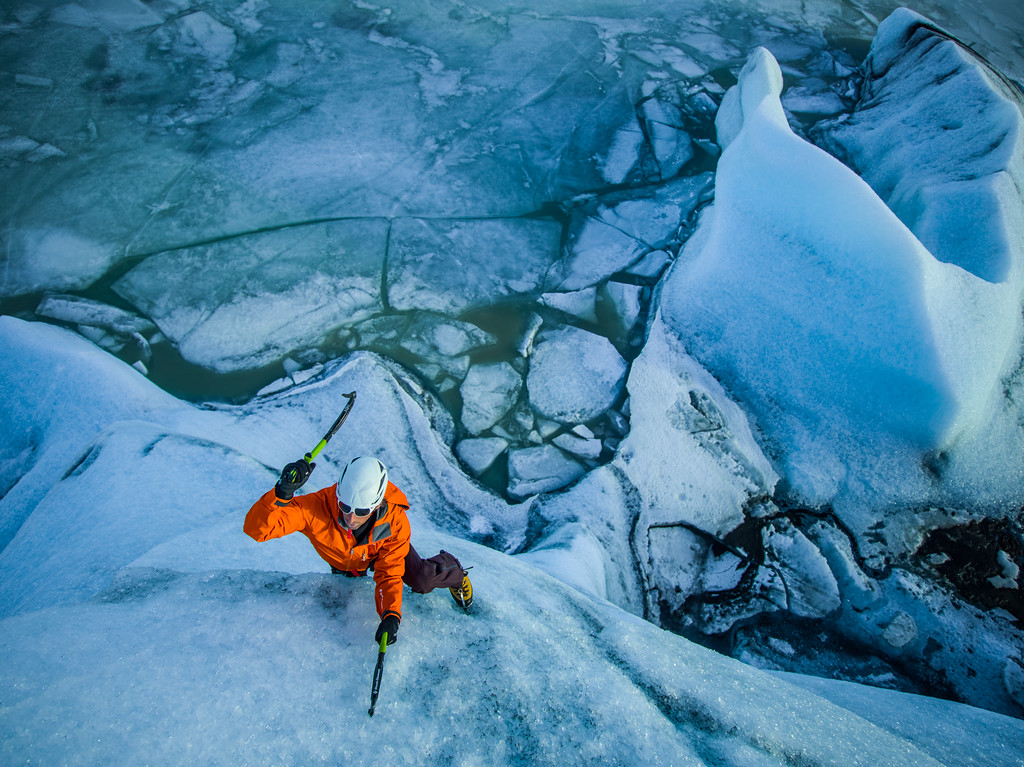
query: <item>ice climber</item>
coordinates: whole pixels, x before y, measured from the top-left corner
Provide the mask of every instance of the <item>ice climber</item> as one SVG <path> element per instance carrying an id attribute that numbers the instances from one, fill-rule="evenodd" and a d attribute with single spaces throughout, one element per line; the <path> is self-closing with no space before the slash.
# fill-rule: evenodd
<path id="1" fill-rule="evenodd" d="M 307 479 L 315 465 L 302 460 L 287 465 L 275 487 L 260 498 L 247 513 L 243 530 L 259 543 L 298 531 L 308 538 L 316 551 L 330 565 L 333 573 L 356 577 L 365 576 L 368 570 L 373 571 L 376 609 L 381 620 L 374 638 L 378 642 L 386 631 L 389 645 L 395 641 L 401 619 L 403 581 L 416 593 L 426 593 L 441 587 L 448 587 L 457 604 L 467 609 L 472 601 L 472 587 L 468 576 L 456 558 L 444 551 L 428 559 L 422 560 L 410 543 L 410 524 L 406 514 L 409 504 L 404 493 L 389 481 L 386 467 L 373 457 L 356 457 L 344 468 L 336 484 L 309 494 L 293 496 Z"/>

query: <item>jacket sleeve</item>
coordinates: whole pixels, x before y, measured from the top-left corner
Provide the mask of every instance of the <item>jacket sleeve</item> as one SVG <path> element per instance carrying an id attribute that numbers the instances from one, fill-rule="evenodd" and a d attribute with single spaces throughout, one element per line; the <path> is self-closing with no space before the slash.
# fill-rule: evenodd
<path id="1" fill-rule="evenodd" d="M 408 554 L 410 545 L 410 528 L 405 512 L 400 510 L 393 518 L 391 534 L 385 541 L 378 553 L 374 564 L 375 598 L 376 609 L 381 618 L 390 613 L 401 619 L 401 612 L 405 559 Z"/>
<path id="2" fill-rule="evenodd" d="M 286 501 L 278 498 L 272 488 L 252 505 L 246 516 L 243 526 L 244 532 L 258 542 L 262 542 L 289 534 L 303 529 L 306 525 L 306 515 L 302 507 L 301 496 Z"/>

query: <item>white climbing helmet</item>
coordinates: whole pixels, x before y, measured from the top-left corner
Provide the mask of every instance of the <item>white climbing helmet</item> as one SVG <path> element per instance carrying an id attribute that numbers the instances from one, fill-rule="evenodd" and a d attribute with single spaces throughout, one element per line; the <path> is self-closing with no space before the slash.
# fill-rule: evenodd
<path id="1" fill-rule="evenodd" d="M 364 456 L 353 459 L 343 470 L 337 484 L 337 499 L 340 510 L 344 513 L 354 512 L 358 516 L 365 516 L 372 512 L 383 500 L 388 482 L 387 470 L 383 464 L 374 458 Z"/>

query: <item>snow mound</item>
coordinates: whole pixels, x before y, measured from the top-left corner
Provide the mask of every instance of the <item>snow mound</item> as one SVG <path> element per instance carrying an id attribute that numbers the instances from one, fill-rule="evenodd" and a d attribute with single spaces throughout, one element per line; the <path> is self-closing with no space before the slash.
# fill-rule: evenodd
<path id="1" fill-rule="evenodd" d="M 866 78 L 859 104 L 849 119 L 825 127 L 818 132 L 825 146 L 857 171 L 938 260 L 955 264 L 989 282 L 1015 281 L 1019 286 L 1024 270 L 1024 201 L 1019 190 L 1024 186 L 1024 98 L 1019 89 L 985 66 L 971 50 L 957 43 L 923 17 L 905 8 L 896 10 L 879 27 L 865 64 Z"/>
<path id="2" fill-rule="evenodd" d="M 752 53 L 736 86 L 725 95 L 717 122 L 723 153 L 718 169 L 715 201 L 664 282 L 660 307 L 666 323 L 692 354 L 747 405 L 783 458 L 786 480 L 803 503 L 824 504 L 853 491 L 919 502 L 930 481 L 921 467 L 925 454 L 949 451 L 958 440 L 987 426 L 1000 406 L 1000 377 L 1018 362 L 1020 290 L 1008 283 L 992 283 L 935 258 L 862 179 L 829 155 L 792 133 L 779 100 L 782 78 L 778 65 L 765 48 Z"/>

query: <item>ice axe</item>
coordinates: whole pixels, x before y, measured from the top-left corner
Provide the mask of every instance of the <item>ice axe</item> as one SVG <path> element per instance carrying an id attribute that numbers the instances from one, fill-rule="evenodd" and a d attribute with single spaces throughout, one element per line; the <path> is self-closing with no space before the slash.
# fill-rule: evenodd
<path id="1" fill-rule="evenodd" d="M 378 699 L 383 670 L 383 667 L 388 640 L 388 634 L 385 630 L 381 636 L 377 661 L 373 676 L 370 707 L 368 713 L 371 718 L 374 714 L 375 708 Z"/>
<path id="2" fill-rule="evenodd" d="M 325 447 L 346 419 L 353 406 L 356 396 L 356 391 L 341 395 L 349 399 L 341 413 L 331 427 L 317 445 L 309 452 L 304 455 L 303 458 L 307 464 L 312 464 L 312 462 Z M 290 482 L 294 482 L 298 481 L 298 472 L 294 469 L 290 469 L 285 479 Z"/>

